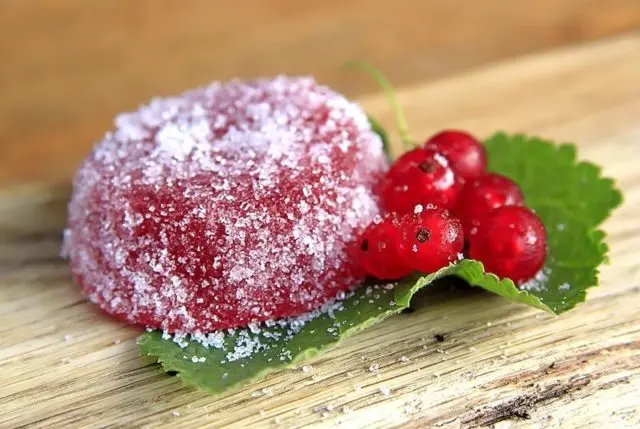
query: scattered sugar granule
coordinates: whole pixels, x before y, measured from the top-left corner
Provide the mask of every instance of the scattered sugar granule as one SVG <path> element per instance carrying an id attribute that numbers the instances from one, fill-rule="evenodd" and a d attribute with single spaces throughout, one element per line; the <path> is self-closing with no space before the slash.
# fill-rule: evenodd
<path id="1" fill-rule="evenodd" d="M 469 351 L 472 352 L 476 352 L 477 350 L 475 347 L 471 346 L 470 348 L 469 346 Z"/>
<path id="2" fill-rule="evenodd" d="M 174 410 L 173 412 L 172 410 L 172 415 L 176 417 L 178 417 L 182 414 L 178 411 Z"/>
<path id="3" fill-rule="evenodd" d="M 121 343 L 121 340 L 119 339 L 117 339 L 112 342 L 114 343 L 112 344 L 117 345 Z"/>
<path id="4" fill-rule="evenodd" d="M 368 372 L 377 373 L 379 372 L 380 365 L 377 363 L 373 363 L 375 364 L 370 365 L 368 369 L 370 371 Z"/>
<path id="5" fill-rule="evenodd" d="M 71 341 L 73 339 L 72 335 L 67 334 L 63 336 L 64 340 L 65 341 Z"/>
<path id="6" fill-rule="evenodd" d="M 523 283 L 519 286 L 521 290 L 534 291 L 543 291 L 545 288 L 545 284 L 549 277 L 549 273 L 542 269 L 531 279 Z"/>
<path id="7" fill-rule="evenodd" d="M 302 367 L 302 371 L 305 373 L 311 373 L 313 370 L 313 366 L 311 365 L 305 365 Z"/>
<path id="8" fill-rule="evenodd" d="M 571 285 L 568 283 L 564 283 L 560 285 L 559 284 L 559 289 L 562 290 L 569 290 L 571 289 Z"/>
<path id="9" fill-rule="evenodd" d="M 388 397 L 391 395 L 391 390 L 390 388 L 386 386 L 383 386 L 379 389 L 383 396 Z"/>
<path id="10" fill-rule="evenodd" d="M 207 333 L 305 313 L 362 280 L 355 262 L 347 254 L 347 245 L 352 241 L 356 230 L 372 221 L 380 213 L 373 189 L 388 168 L 380 138 L 372 131 L 365 112 L 354 102 L 306 77 L 280 77 L 212 84 L 173 97 L 155 98 L 135 111 L 117 115 L 114 128 L 99 141 L 75 176 L 63 249 L 70 259 L 72 272 L 88 298 L 107 312 L 129 322 L 173 333 Z"/>
<path id="11" fill-rule="evenodd" d="M 259 413 L 261 417 L 264 417 L 266 415 L 265 411 L 261 409 L 260 411 L 259 409 Z"/>
<path id="12" fill-rule="evenodd" d="M 473 379 L 475 375 L 473 371 L 468 371 L 464 373 L 463 372 L 462 376 L 469 379 Z"/>
<path id="13" fill-rule="evenodd" d="M 341 410 L 343 414 L 348 414 L 352 412 L 351 408 L 347 405 L 343 405 Z"/>
<path id="14" fill-rule="evenodd" d="M 400 362 L 405 362 L 405 363 L 410 361 L 410 359 L 409 358 L 405 356 L 401 356 L 398 360 Z"/>

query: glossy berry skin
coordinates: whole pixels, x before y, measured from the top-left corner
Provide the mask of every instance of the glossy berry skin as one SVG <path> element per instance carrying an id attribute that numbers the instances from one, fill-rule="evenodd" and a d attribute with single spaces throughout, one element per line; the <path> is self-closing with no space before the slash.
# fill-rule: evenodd
<path id="1" fill-rule="evenodd" d="M 486 217 L 482 221 L 476 234 L 469 237 L 469 253 L 471 258 L 482 262 L 486 271 L 493 273 L 500 277 L 510 278 L 517 284 L 523 283 L 533 277 L 543 266 L 546 257 L 547 243 L 547 238 L 544 226 L 536 214 L 526 207 L 516 206 L 504 206 L 494 210 Z"/>
<path id="2" fill-rule="evenodd" d="M 447 209 L 453 208 L 463 184 L 457 178 L 447 161 L 441 154 L 429 149 L 416 148 L 400 157 L 391 168 L 382 182 L 380 192 L 384 208 L 389 212 L 396 212 L 400 214 L 412 213 L 417 205 L 423 205 L 432 204 Z"/>
<path id="3" fill-rule="evenodd" d="M 399 233 L 400 222 L 395 214 L 390 214 L 385 216 L 380 223 L 374 222 L 368 226 L 361 236 L 358 242 L 358 247 L 356 250 L 357 260 L 366 275 L 383 280 L 393 280 L 401 278 L 409 274 L 414 270 L 399 256 L 398 251 L 400 232 Z"/>
<path id="4" fill-rule="evenodd" d="M 489 173 L 466 182 L 458 198 L 454 211 L 455 215 L 461 220 L 465 234 L 467 238 L 475 233 L 482 218 L 486 216 L 493 210 L 499 207 L 506 206 L 519 206 L 524 205 L 524 198 L 517 184 L 506 177 L 497 174 Z"/>
<path id="5" fill-rule="evenodd" d="M 425 148 L 434 150 L 442 155 L 449 161 L 449 165 L 460 179 L 464 181 L 478 177 L 485 173 L 487 164 L 487 156 L 485 148 L 476 138 L 465 132 L 456 130 L 445 130 L 431 137 L 425 144 Z"/>
<path id="6" fill-rule="evenodd" d="M 432 273 L 458 260 L 458 255 L 462 252 L 464 244 L 463 230 L 459 220 L 453 216 L 446 210 L 431 206 L 418 209 L 416 214 L 403 216 L 400 223 L 400 236 L 399 253 L 401 258 L 414 269 L 424 273 Z"/>

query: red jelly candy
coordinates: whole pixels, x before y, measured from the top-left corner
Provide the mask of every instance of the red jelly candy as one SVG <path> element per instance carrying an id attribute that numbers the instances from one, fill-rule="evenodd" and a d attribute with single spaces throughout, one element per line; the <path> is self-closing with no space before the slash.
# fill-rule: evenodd
<path id="1" fill-rule="evenodd" d="M 346 249 L 355 238 L 355 231 L 371 222 L 379 211 L 372 189 L 384 174 L 387 167 L 380 140 L 371 130 L 365 114 L 355 104 L 308 78 L 280 78 L 212 85 L 171 98 L 156 99 L 136 112 L 117 116 L 115 130 L 107 134 L 84 163 L 75 178 L 65 242 L 74 277 L 88 298 L 107 312 L 129 322 L 180 333 L 204 333 L 294 315 L 314 309 L 360 281 L 358 265 L 347 257 Z"/>

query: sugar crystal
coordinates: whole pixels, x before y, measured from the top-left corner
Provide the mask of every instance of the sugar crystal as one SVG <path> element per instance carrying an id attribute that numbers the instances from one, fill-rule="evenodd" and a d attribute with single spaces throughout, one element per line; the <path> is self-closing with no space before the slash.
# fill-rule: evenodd
<path id="1" fill-rule="evenodd" d="M 118 115 L 114 129 L 99 142 L 76 175 L 62 253 L 70 257 L 73 277 L 82 287 L 87 297 L 106 311 L 127 321 L 173 333 L 198 333 L 198 338 L 217 346 L 220 338 L 206 339 L 203 334 L 308 312 L 361 281 L 356 265 L 348 258 L 346 249 L 356 230 L 380 214 L 372 188 L 388 168 L 379 137 L 373 132 L 363 111 L 353 102 L 308 78 L 279 78 L 217 83 L 173 97 L 155 99 L 134 112 Z M 251 337 L 233 357 L 241 356 L 261 346 Z"/>

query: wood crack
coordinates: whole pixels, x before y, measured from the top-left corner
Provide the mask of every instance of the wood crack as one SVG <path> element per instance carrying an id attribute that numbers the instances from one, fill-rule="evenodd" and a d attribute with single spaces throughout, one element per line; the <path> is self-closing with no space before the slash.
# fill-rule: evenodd
<path id="1" fill-rule="evenodd" d="M 488 406 L 464 416 L 461 419 L 461 423 L 466 427 L 489 426 L 505 420 L 516 419 L 527 419 L 531 418 L 531 412 L 538 406 L 563 397 L 581 389 L 588 385 L 592 382 L 592 376 L 588 375 L 579 375 L 570 378 L 567 382 L 555 382 L 541 388 L 537 391 L 523 394 L 494 406 Z"/>

